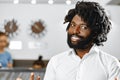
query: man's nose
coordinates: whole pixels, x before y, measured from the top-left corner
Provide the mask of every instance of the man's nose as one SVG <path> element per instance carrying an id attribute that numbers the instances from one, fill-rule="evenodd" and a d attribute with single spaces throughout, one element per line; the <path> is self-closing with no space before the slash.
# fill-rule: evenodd
<path id="1" fill-rule="evenodd" d="M 76 34 L 80 33 L 80 27 L 78 26 L 76 26 L 74 30 L 74 34 L 75 34 L 78 33 Z"/>

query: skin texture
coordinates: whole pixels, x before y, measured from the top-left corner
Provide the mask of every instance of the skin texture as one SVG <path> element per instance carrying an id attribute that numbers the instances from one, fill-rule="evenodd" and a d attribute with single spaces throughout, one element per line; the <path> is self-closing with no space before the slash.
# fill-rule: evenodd
<path id="1" fill-rule="evenodd" d="M 72 20 L 71 23 L 71 24 L 67 32 L 68 32 L 68 35 L 74 35 L 83 37 L 85 40 L 89 35 L 90 37 L 91 31 L 89 28 L 90 27 L 84 26 L 80 26 L 83 25 L 87 25 L 82 19 L 82 18 L 77 15 L 75 15 Z M 75 49 L 77 55 L 81 58 L 87 53 L 88 53 L 91 47 L 92 43 L 90 41 L 89 43 L 85 45 L 87 46 L 85 49 L 78 49 L 80 48 Z M 82 45 L 82 44 L 78 44 L 80 40 L 81 42 L 82 38 L 78 37 L 80 38 L 77 40 L 72 40 L 70 37 L 70 41 L 72 45 Z M 74 46 L 73 47 L 74 49 Z M 83 45 L 83 46 L 84 46 L 84 45 Z"/>
<path id="2" fill-rule="evenodd" d="M 33 68 L 36 69 L 42 69 L 42 66 L 40 65 L 33 65 Z"/>
<path id="3" fill-rule="evenodd" d="M 34 73 L 31 73 L 30 80 L 34 80 Z M 40 80 L 40 76 L 37 76 L 36 80 Z"/>

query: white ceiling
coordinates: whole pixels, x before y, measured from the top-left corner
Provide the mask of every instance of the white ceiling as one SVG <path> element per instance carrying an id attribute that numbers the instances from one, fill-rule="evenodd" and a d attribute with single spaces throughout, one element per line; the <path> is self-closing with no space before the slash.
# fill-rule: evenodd
<path id="1" fill-rule="evenodd" d="M 59 4 L 64 4 L 66 0 L 54 0 L 54 3 Z M 0 3 L 13 3 L 13 0 L 0 0 Z M 48 0 L 36 0 L 36 1 L 38 4 L 40 3 L 44 4 L 42 3 L 48 3 Z M 19 0 L 19 3 L 31 3 L 31 0 Z M 71 0 L 72 2 L 73 3 L 74 3 L 78 0 Z"/>
<path id="2" fill-rule="evenodd" d="M 120 5 L 120 0 L 112 0 L 107 4 L 110 5 Z"/>
<path id="3" fill-rule="evenodd" d="M 86 1 L 96 1 L 103 4 L 110 4 L 108 5 L 112 4 L 115 5 L 113 4 L 118 4 L 116 5 L 120 4 L 120 0 L 83 0 Z M 54 4 L 65 4 L 65 1 L 67 0 L 54 0 Z M 47 4 L 48 2 L 48 0 L 36 0 L 37 2 L 37 4 Z M 31 3 L 31 0 L 19 0 L 19 3 L 22 4 Z M 0 3 L 13 3 L 13 0 L 0 0 Z M 71 0 L 72 4 L 74 4 L 78 1 L 83 1 L 81 0 Z"/>

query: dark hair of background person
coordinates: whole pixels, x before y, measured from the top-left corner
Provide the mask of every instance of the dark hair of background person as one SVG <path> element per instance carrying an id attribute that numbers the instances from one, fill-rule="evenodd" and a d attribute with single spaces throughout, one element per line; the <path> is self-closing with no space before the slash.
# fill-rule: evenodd
<path id="1" fill-rule="evenodd" d="M 95 2 L 90 2 L 78 1 L 75 7 L 75 8 L 69 10 L 68 14 L 66 15 L 64 21 L 65 19 L 64 23 L 70 22 L 69 23 L 66 30 L 68 30 L 70 26 L 70 24 L 74 16 L 76 15 L 80 16 L 83 20 L 83 21 L 87 23 L 87 26 L 91 29 L 92 33 L 91 33 L 93 36 L 93 43 L 99 46 L 104 44 L 102 43 L 107 41 L 107 35 L 109 32 L 111 28 L 111 21 L 110 23 L 109 19 L 104 10 L 104 8 L 97 3 Z"/>
<path id="2" fill-rule="evenodd" d="M 44 57 L 40 56 L 39 56 L 38 60 L 37 60 L 32 64 L 35 65 L 40 65 L 43 69 L 45 66 L 44 61 L 41 59 Z"/>

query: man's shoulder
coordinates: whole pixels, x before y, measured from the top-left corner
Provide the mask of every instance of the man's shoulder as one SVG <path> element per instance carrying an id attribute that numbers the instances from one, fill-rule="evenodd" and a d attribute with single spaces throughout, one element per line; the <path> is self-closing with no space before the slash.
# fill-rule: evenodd
<path id="1" fill-rule="evenodd" d="M 63 58 L 68 56 L 72 50 L 70 50 L 72 49 L 65 51 L 54 56 L 51 58 L 58 59 Z"/>
<path id="2" fill-rule="evenodd" d="M 100 53 L 100 57 L 107 62 L 111 62 L 118 61 L 118 59 L 114 56 L 101 50 L 98 52 Z"/>
<path id="3" fill-rule="evenodd" d="M 52 62 L 56 64 L 66 61 L 69 57 L 69 55 L 72 50 L 71 49 L 66 51 L 65 51 L 56 55 L 55 55 L 49 60 Z"/>
<path id="4" fill-rule="evenodd" d="M 71 50 L 66 50 L 68 51 L 65 51 L 54 56 L 50 59 L 49 63 L 54 65 L 54 67 L 57 66 L 62 63 L 66 61 L 66 59 L 70 56 L 68 56 Z"/>

